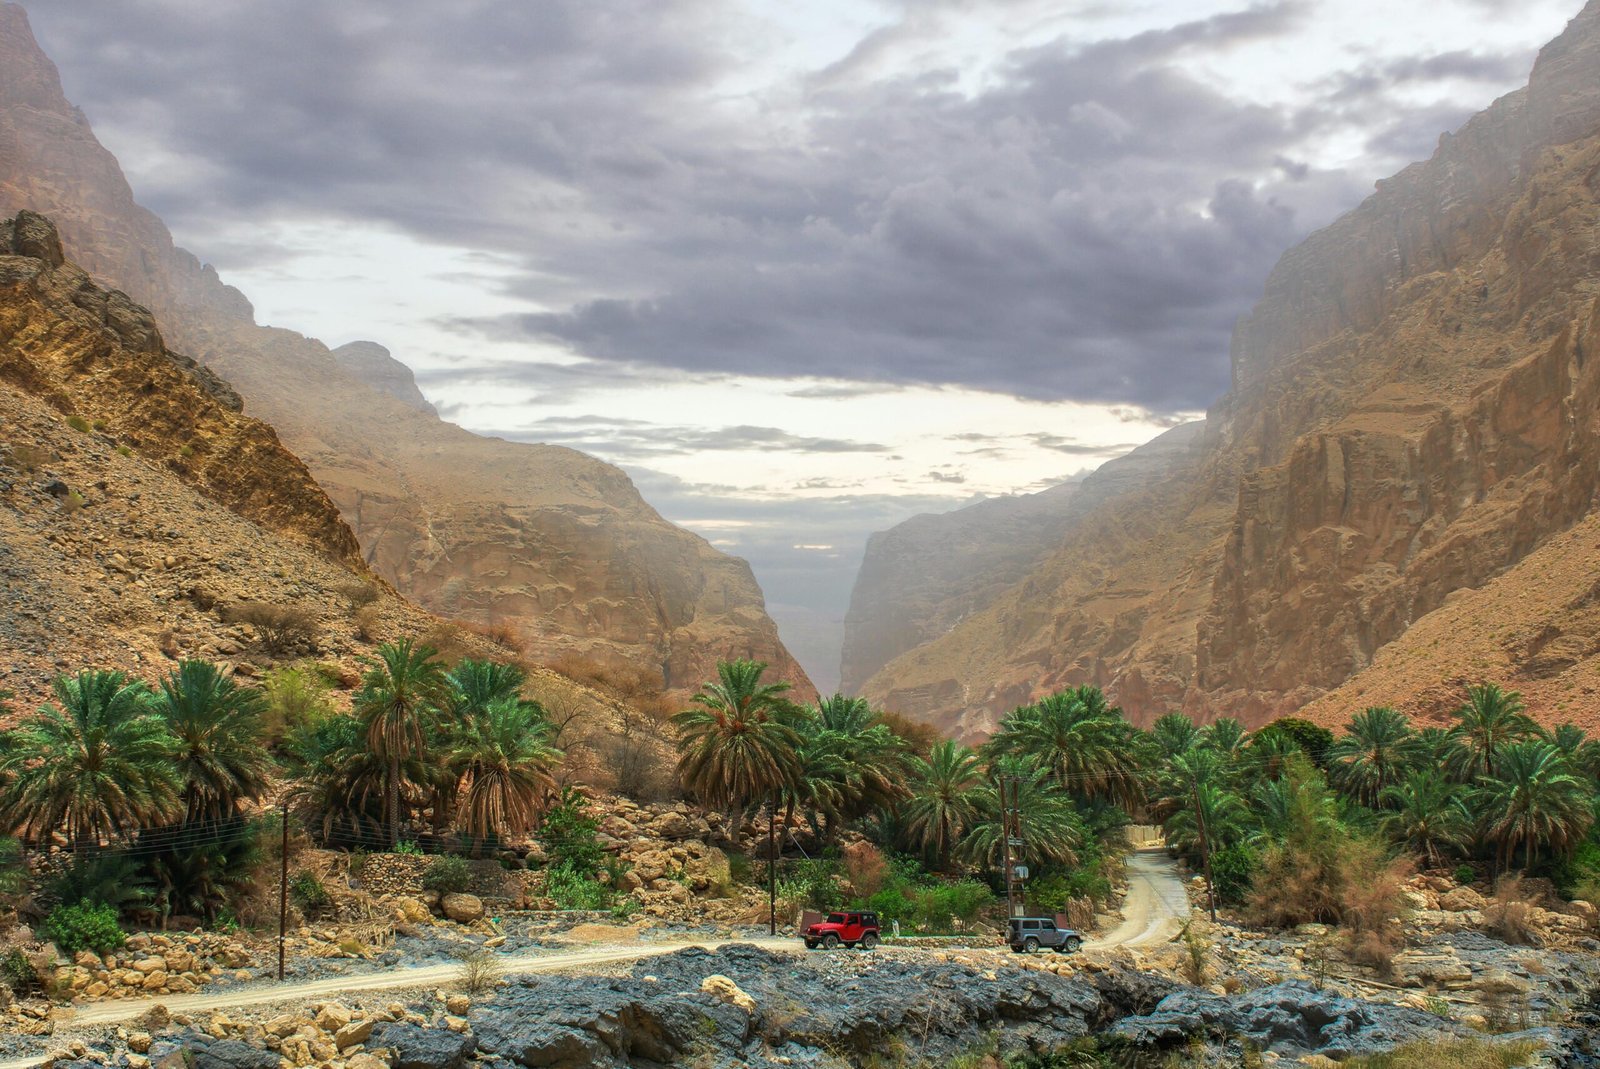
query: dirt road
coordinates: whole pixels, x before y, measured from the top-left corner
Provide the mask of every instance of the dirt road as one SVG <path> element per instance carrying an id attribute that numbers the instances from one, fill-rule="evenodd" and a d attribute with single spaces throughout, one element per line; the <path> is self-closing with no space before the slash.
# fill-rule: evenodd
<path id="1" fill-rule="evenodd" d="M 1087 945 L 1093 947 L 1142 944 L 1165 941 L 1173 936 L 1190 913 L 1189 899 L 1175 862 L 1168 858 L 1163 848 L 1151 848 L 1129 855 L 1127 862 L 1128 894 L 1123 904 L 1124 922 L 1103 936 L 1091 939 Z"/>
<path id="2" fill-rule="evenodd" d="M 122 1000 L 85 1006 L 57 1024 L 57 1033 L 63 1040 L 75 1029 L 86 1026 L 113 1024 L 129 1021 L 159 1002 L 172 1013 L 199 1014 L 245 1006 L 258 1007 L 290 1002 L 299 1008 L 309 1002 L 363 992 L 448 986 L 458 978 L 462 966 L 452 963 L 268 986 L 256 985 L 230 992 L 216 992 Z M 772 949 L 795 950 L 794 939 L 742 939 L 639 944 L 612 944 L 565 952 L 506 956 L 498 960 L 504 974 L 519 974 L 557 972 L 589 966 L 632 961 L 667 954 L 692 946 L 711 950 L 730 942 L 745 942 Z M 25 1069 L 40 1062 L 42 1057 L 30 1057 L 0 1062 L 0 1069 Z"/>
<path id="3" fill-rule="evenodd" d="M 453 963 L 274 985 L 254 985 L 234 991 L 123 1000 L 93 1004 L 79 1009 L 58 1025 L 58 1035 L 63 1039 L 79 1027 L 114 1024 L 131 1020 L 159 1001 L 172 1013 L 198 1014 L 241 1007 L 263 1007 L 285 1002 L 299 1008 L 309 1002 L 361 992 L 446 986 L 457 980 L 461 965 Z M 1137 851 L 1127 859 L 1129 890 L 1123 906 L 1124 920 L 1117 928 L 1087 943 L 1090 948 L 1167 941 L 1190 912 L 1188 897 L 1175 865 L 1160 848 Z M 499 962 L 505 974 L 558 972 L 590 966 L 634 961 L 694 946 L 712 950 L 735 939 L 662 943 L 606 944 L 567 952 L 504 956 Z M 796 950 L 794 939 L 737 940 L 776 950 Z M 0 1069 L 26 1069 L 43 1059 L 33 1057 L 0 1062 Z"/>

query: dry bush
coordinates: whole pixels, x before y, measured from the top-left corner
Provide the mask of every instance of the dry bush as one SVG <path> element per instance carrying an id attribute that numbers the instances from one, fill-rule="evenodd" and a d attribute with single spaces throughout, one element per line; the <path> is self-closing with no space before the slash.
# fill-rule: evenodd
<path id="1" fill-rule="evenodd" d="M 1180 969 L 1186 980 L 1193 986 L 1203 986 L 1210 976 L 1210 960 L 1212 945 L 1211 941 L 1195 927 L 1195 923 L 1192 919 L 1185 923 L 1179 934 L 1178 939 L 1182 944 L 1183 954 L 1180 964 Z"/>
<path id="2" fill-rule="evenodd" d="M 882 888 L 889 875 L 889 866 L 881 851 L 870 842 L 860 841 L 846 846 L 842 852 L 842 862 L 845 875 L 857 895 L 863 898 L 870 898 Z"/>
<path id="3" fill-rule="evenodd" d="M 297 605 L 248 602 L 231 605 L 223 614 L 224 622 L 249 625 L 256 633 L 261 646 L 269 653 L 280 654 L 300 645 L 313 643 L 318 631 L 318 620 L 308 609 Z"/>
<path id="4" fill-rule="evenodd" d="M 352 615 L 352 622 L 355 632 L 359 638 L 366 642 L 373 643 L 380 641 L 382 633 L 382 615 L 376 606 L 369 605 L 356 610 Z"/>
<path id="5" fill-rule="evenodd" d="M 482 638 L 508 652 L 519 655 L 524 651 L 526 643 L 520 629 L 508 622 L 492 622 L 485 625 L 462 620 L 461 625 L 463 629 Z"/>
<path id="6" fill-rule="evenodd" d="M 1497 881 L 1493 898 L 1483 910 L 1486 926 L 1491 933 L 1506 943 L 1536 946 L 1540 944 L 1539 932 L 1534 920 L 1534 904 L 1521 876 L 1509 875 Z"/>
<path id="7" fill-rule="evenodd" d="M 9 458 L 12 464 L 25 473 L 32 474 L 49 462 L 51 457 L 48 451 L 40 447 L 25 445 L 14 445 L 8 451 Z"/>
<path id="8" fill-rule="evenodd" d="M 430 628 L 420 639 L 420 643 L 431 647 L 436 651 L 439 659 L 449 666 L 453 666 L 463 659 L 475 657 L 480 653 L 469 637 L 469 632 L 459 623 L 441 621 Z"/>
<path id="9" fill-rule="evenodd" d="M 1543 1046 L 1540 1042 L 1524 1040 L 1508 1043 L 1496 1043 L 1477 1037 L 1459 1039 L 1417 1040 L 1384 1052 L 1354 1057 L 1339 1063 L 1347 1069 L 1437 1069 L 1441 1066 L 1448 1066 L 1452 1069 L 1510 1069 L 1515 1066 L 1527 1065 Z"/>
<path id="10" fill-rule="evenodd" d="M 896 734 L 907 741 L 914 753 L 925 756 L 933 746 L 945 738 L 934 726 L 913 719 L 901 714 L 887 711 L 880 713 L 880 719 Z"/>
<path id="11" fill-rule="evenodd" d="M 467 951 L 462 956 L 457 981 L 458 988 L 465 993 L 476 995 L 493 989 L 499 985 L 503 971 L 500 962 L 492 950 L 478 947 Z"/>
<path id="12" fill-rule="evenodd" d="M 642 802 L 668 801 L 680 796 L 674 754 L 666 738 L 664 722 L 624 703 L 617 711 L 616 718 L 610 730 L 602 730 L 598 738 L 592 739 L 591 745 L 607 758 L 607 763 L 614 775 L 614 788 L 617 792 Z"/>
<path id="13" fill-rule="evenodd" d="M 1394 954 L 1404 945 L 1402 921 L 1407 912 L 1404 897 L 1406 882 L 1414 873 L 1414 863 L 1408 858 L 1386 860 L 1378 844 L 1368 840 L 1358 840 L 1346 857 L 1350 871 L 1341 893 L 1341 922 L 1348 930 L 1349 952 L 1353 960 L 1389 975 L 1392 970 Z"/>
<path id="14" fill-rule="evenodd" d="M 355 580 L 336 587 L 334 592 L 346 600 L 352 612 L 373 604 L 379 597 L 379 589 L 374 583 L 363 580 Z"/>

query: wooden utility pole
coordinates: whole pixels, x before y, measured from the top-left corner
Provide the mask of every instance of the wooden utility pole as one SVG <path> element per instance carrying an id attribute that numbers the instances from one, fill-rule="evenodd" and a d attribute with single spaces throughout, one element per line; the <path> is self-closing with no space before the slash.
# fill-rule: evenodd
<path id="1" fill-rule="evenodd" d="M 778 793 L 775 791 L 770 802 L 768 847 L 769 853 L 769 933 L 775 937 L 776 932 L 775 895 L 775 871 L 776 867 L 775 828 L 779 799 Z"/>
<path id="2" fill-rule="evenodd" d="M 285 978 L 285 954 L 287 911 L 288 830 L 289 814 L 287 796 L 281 802 L 280 885 L 280 912 L 279 921 L 277 978 L 281 983 Z"/>

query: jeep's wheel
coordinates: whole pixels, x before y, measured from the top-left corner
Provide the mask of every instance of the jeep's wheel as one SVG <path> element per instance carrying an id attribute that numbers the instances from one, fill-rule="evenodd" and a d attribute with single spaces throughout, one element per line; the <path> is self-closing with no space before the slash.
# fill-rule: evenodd
<path id="1" fill-rule="evenodd" d="M 1081 949 L 1082 943 L 1080 939 L 1076 937 L 1069 937 L 1064 943 L 1061 949 L 1066 953 L 1076 953 Z"/>
<path id="2" fill-rule="evenodd" d="M 803 941 L 807 949 L 816 949 L 818 945 L 818 941 L 811 939 L 807 939 Z"/>
<path id="3" fill-rule="evenodd" d="M 877 934 L 869 932 L 864 935 L 859 944 L 862 949 L 870 951 L 876 947 L 879 941 Z"/>
<path id="4" fill-rule="evenodd" d="M 1037 951 L 1039 947 L 1039 941 L 1036 937 L 1030 936 L 1024 940 L 1024 951 L 1031 953 Z"/>
<path id="5" fill-rule="evenodd" d="M 822 944 L 823 948 L 827 950 L 836 950 L 840 945 L 840 939 L 835 933 L 828 933 L 823 937 Z"/>
<path id="6" fill-rule="evenodd" d="M 1014 953 L 1018 953 L 1019 954 L 1024 952 L 1024 947 L 1022 946 L 1014 944 L 1010 946 Z"/>

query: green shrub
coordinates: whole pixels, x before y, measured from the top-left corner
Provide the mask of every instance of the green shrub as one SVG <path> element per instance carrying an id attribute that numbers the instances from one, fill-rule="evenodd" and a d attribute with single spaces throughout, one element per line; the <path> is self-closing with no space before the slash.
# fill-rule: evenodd
<path id="1" fill-rule="evenodd" d="M 1472 866 L 1464 864 L 1456 868 L 1453 875 L 1456 883 L 1465 886 L 1471 885 L 1476 881 L 1477 875 Z"/>
<path id="2" fill-rule="evenodd" d="M 75 430 L 86 433 L 91 430 L 91 425 L 89 421 L 82 416 L 74 415 L 68 418 L 67 422 L 70 427 Z"/>
<path id="3" fill-rule="evenodd" d="M 422 878 L 422 888 L 443 894 L 460 893 L 465 892 L 471 881 L 471 871 L 466 861 L 458 857 L 447 855 L 439 855 L 432 860 Z"/>
<path id="4" fill-rule="evenodd" d="M 1260 865 L 1260 858 L 1256 851 L 1245 845 L 1239 844 L 1225 847 L 1212 854 L 1212 875 L 1215 882 L 1215 891 L 1220 901 L 1235 904 L 1243 903 L 1253 884 L 1254 876 Z"/>
<path id="5" fill-rule="evenodd" d="M 424 851 L 419 847 L 417 843 L 411 840 L 400 840 L 393 848 L 392 853 L 404 856 L 423 856 Z"/>
<path id="6" fill-rule="evenodd" d="M 832 862 L 816 859 L 790 863 L 780 871 L 777 881 L 777 897 L 786 901 L 799 904 L 808 909 L 825 911 L 840 908 L 839 893 L 833 877 L 836 867 Z"/>
<path id="7" fill-rule="evenodd" d="M 74 905 L 60 905 L 50 912 L 44 926 L 46 932 L 61 951 L 70 955 L 86 949 L 105 954 L 122 946 L 127 937 L 119 925 L 116 910 L 110 906 L 93 904 L 85 901 Z"/>
<path id="8" fill-rule="evenodd" d="M 545 850 L 550 868 L 564 867 L 582 876 L 591 878 L 600 871 L 604 852 L 598 840 L 598 822 L 587 814 L 587 800 L 575 790 L 568 788 L 563 791 L 560 802 L 548 811 L 535 836 Z"/>
<path id="9" fill-rule="evenodd" d="M 289 885 L 290 898 L 302 912 L 311 915 L 330 904 L 331 898 L 319 878 L 313 872 L 302 870 L 294 876 Z"/>
<path id="10" fill-rule="evenodd" d="M 115 451 L 121 456 L 125 458 L 130 458 L 133 454 L 133 450 L 127 444 L 120 444 L 115 447 Z"/>
<path id="11" fill-rule="evenodd" d="M 14 994 L 21 994 L 32 989 L 38 982 L 37 974 L 32 964 L 20 948 L 14 948 L 0 958 L 0 986 L 6 987 Z"/>
<path id="12" fill-rule="evenodd" d="M 602 910 L 609 907 L 611 894 L 610 890 L 591 876 L 580 872 L 569 865 L 555 865 L 546 871 L 546 894 L 555 902 L 558 909 L 571 910 Z"/>

